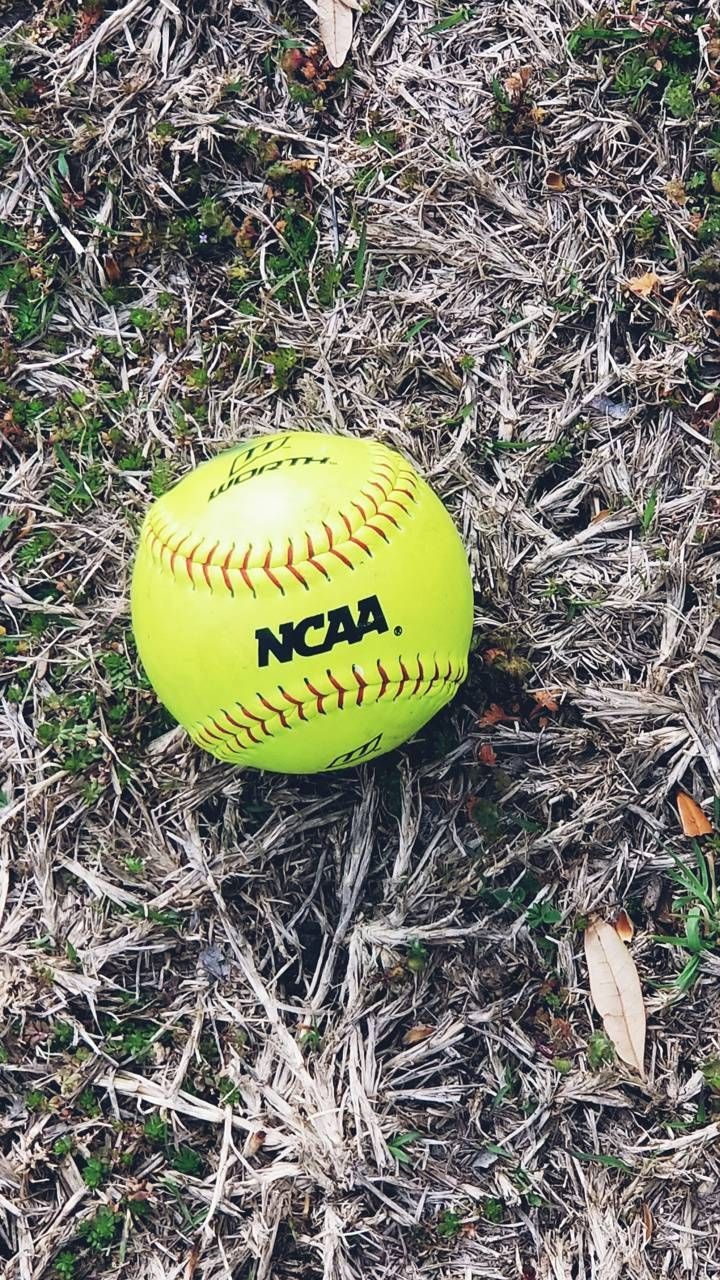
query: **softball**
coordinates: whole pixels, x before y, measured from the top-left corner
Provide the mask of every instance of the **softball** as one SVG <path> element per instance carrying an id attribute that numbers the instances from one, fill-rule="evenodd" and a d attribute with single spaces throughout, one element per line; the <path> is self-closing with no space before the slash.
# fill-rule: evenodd
<path id="1" fill-rule="evenodd" d="M 132 580 L 132 619 L 140 657 L 157 695 L 198 745 L 224 761 L 289 773 L 340 769 L 380 755 L 402 743 L 447 703 L 465 678 L 472 625 L 472 585 L 465 549 L 446 509 L 406 459 L 377 441 L 294 431 L 253 438 L 199 466 L 151 506 L 144 520 Z"/>

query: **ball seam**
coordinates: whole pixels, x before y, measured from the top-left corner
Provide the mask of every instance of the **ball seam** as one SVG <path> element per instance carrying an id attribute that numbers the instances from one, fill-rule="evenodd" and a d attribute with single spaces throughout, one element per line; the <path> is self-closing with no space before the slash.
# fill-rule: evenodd
<path id="1" fill-rule="evenodd" d="M 188 727 L 190 736 L 200 746 L 217 754 L 220 747 L 233 754 L 250 751 L 264 740 L 275 736 L 270 727 L 291 730 L 300 722 L 307 722 L 309 710 L 314 707 L 314 715 L 325 715 L 328 711 L 343 710 L 364 705 L 378 705 L 394 687 L 395 692 L 390 700 L 429 696 L 433 688 L 446 690 L 448 685 L 454 685 L 450 697 L 466 677 L 466 664 L 447 658 L 447 670 L 440 668 L 437 658 L 427 660 L 418 655 L 414 660 L 417 671 L 409 669 L 414 663 L 397 658 L 400 674 L 396 677 L 390 676 L 379 658 L 376 663 L 379 679 L 367 679 L 354 663 L 348 675 L 327 669 L 326 675 L 330 688 L 325 690 L 317 686 L 321 683 L 305 678 L 306 696 L 298 697 L 283 686 L 277 686 L 277 693 L 271 694 L 274 701 L 258 692 L 254 703 L 250 700 L 232 703 L 232 711 L 223 708 Z M 371 703 L 366 697 L 367 691 L 378 689 L 378 693 Z M 341 682 L 337 674 L 342 674 L 346 683 Z"/>
<path id="2" fill-rule="evenodd" d="M 370 533 L 388 544 L 392 536 L 401 529 L 394 508 L 409 516 L 418 496 L 415 492 L 419 478 L 403 459 L 396 469 L 384 455 L 375 464 L 357 498 L 350 501 L 348 509 L 339 508 L 338 514 L 345 536 L 337 537 L 328 522 L 319 518 L 327 545 L 318 545 L 308 530 L 303 530 L 299 538 L 288 535 L 286 546 L 274 549 L 272 543 L 265 543 L 259 555 L 251 543 L 238 549 L 236 543 L 224 544 L 218 539 L 207 553 L 198 555 L 207 539 L 193 540 L 192 532 L 176 528 L 161 507 L 153 507 L 148 516 L 143 535 L 151 555 L 176 578 L 187 579 L 193 588 L 206 588 L 210 595 L 219 589 L 234 597 L 236 586 L 257 596 L 256 577 L 285 595 L 285 587 L 277 570 L 288 574 L 287 586 L 297 583 L 309 592 L 311 585 L 302 569 L 310 567 L 327 580 L 331 577 L 328 566 L 341 564 L 351 570 L 375 554 L 370 544 Z M 370 505 L 374 508 L 369 515 L 366 508 Z M 304 548 L 296 546 L 304 538 Z"/>

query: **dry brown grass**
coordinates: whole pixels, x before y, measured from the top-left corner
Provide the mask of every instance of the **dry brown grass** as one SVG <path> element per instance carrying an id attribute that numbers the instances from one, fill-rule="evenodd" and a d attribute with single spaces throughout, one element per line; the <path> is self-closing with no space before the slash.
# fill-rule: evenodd
<path id="1" fill-rule="evenodd" d="M 686 120 L 667 113 L 659 86 L 635 104 L 613 86 L 622 46 L 597 40 L 568 55 L 567 36 L 592 14 L 580 0 L 480 5 L 449 31 L 428 32 L 449 7 L 376 3 L 360 21 L 349 80 L 327 78 L 305 6 L 145 0 L 84 11 L 53 0 L 7 5 L 0 21 L 14 77 L 0 90 L 0 222 L 24 240 L 3 255 L 28 269 L 1 294 L 3 409 L 0 588 L 4 617 L 0 754 L 0 1251 L 7 1280 L 81 1277 L 423 1280 L 616 1280 L 718 1275 L 718 1089 L 720 958 L 711 940 L 687 993 L 672 984 L 689 956 L 653 937 L 682 931 L 689 904 L 672 912 L 673 850 L 688 863 L 672 801 L 679 784 L 710 811 L 720 784 L 717 413 L 713 254 L 676 185 L 712 164 L 717 15 L 709 4 L 694 66 L 695 113 Z M 372 433 L 407 453 L 441 493 L 463 530 L 476 575 L 478 644 L 468 682 L 452 708 L 406 749 L 367 769 L 312 779 L 261 776 L 213 763 L 163 716 L 137 669 L 128 628 L 127 579 L 137 527 L 153 491 L 238 436 L 282 427 Z M 650 1018 L 647 1084 L 600 1052 L 582 957 L 581 916 L 626 904 Z M 682 7 L 637 4 L 646 48 L 659 12 L 684 30 Z M 661 284 L 644 300 L 622 284 L 652 269 Z M 627 29 L 628 15 L 613 5 L 605 23 Z"/>

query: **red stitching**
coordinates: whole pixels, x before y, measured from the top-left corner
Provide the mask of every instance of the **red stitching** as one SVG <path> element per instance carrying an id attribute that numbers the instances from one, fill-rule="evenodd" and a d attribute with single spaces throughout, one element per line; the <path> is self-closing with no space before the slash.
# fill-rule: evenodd
<path id="1" fill-rule="evenodd" d="M 311 693 L 315 696 L 318 713 L 324 715 L 325 713 L 323 705 L 324 700 L 328 696 L 315 689 L 308 678 L 306 676 L 305 682 Z"/>
<path id="2" fill-rule="evenodd" d="M 368 527 L 370 528 L 381 537 L 386 544 L 390 542 L 386 534 L 380 529 L 376 526 L 370 522 L 368 522 Z"/>
<path id="3" fill-rule="evenodd" d="M 250 713 L 243 704 L 238 704 L 244 715 L 245 715 L 250 719 L 258 723 L 266 736 L 273 736 L 267 728 L 267 720 Z"/>
<path id="4" fill-rule="evenodd" d="M 298 713 L 299 717 L 302 721 L 306 721 L 305 710 L 304 711 L 305 704 L 300 700 L 295 698 L 280 686 L 280 692 L 287 700 L 289 702 L 298 709 Z"/>
<path id="5" fill-rule="evenodd" d="M 178 554 L 184 559 L 186 572 L 193 587 L 197 586 L 193 569 L 197 565 L 202 569 L 202 580 L 210 593 L 218 584 L 211 570 L 218 568 L 223 585 L 232 597 L 235 593 L 232 575 L 239 573 L 246 587 L 256 596 L 252 573 L 259 572 L 278 590 L 284 594 L 283 582 L 274 570 L 285 568 L 307 590 L 310 586 L 299 568 L 291 538 L 285 557 L 273 565 L 271 545 L 261 564 L 250 565 L 252 545 L 245 549 L 241 564 L 230 564 L 236 553 L 236 542 L 232 543 L 220 564 L 214 558 L 221 545 L 218 541 L 199 562 L 195 557 L 202 544 L 201 539 L 188 554 L 182 557 L 181 548 L 191 536 L 188 532 L 178 539 L 172 523 L 160 510 L 147 525 L 146 535 L 151 554 L 158 557 L 161 565 L 165 565 L 164 556 L 167 551 L 170 571 L 174 575 Z M 373 506 L 373 519 L 384 517 L 398 532 L 401 527 L 367 490 L 373 488 L 380 492 L 384 504 L 396 506 L 406 517 L 410 514 L 408 507 L 398 498 L 401 494 L 412 503 L 418 501 L 414 492 L 419 478 L 405 465 L 396 471 L 389 459 L 375 456 L 371 473 L 361 494 Z M 330 573 L 319 557 L 331 555 L 349 569 L 354 569 L 357 564 L 337 546 L 330 526 L 323 524 L 328 541 L 327 549 L 316 552 L 310 532 L 305 531 L 307 554 L 304 562 L 313 566 L 326 580 L 330 580 Z M 358 512 L 363 524 L 356 530 L 345 512 L 337 512 L 347 531 L 347 542 L 372 558 L 373 548 L 360 536 L 363 525 L 387 543 L 389 539 L 380 527 L 369 518 L 364 504 L 352 500 L 349 505 Z"/>
<path id="6" fill-rule="evenodd" d="M 353 705 L 364 705 L 365 691 L 369 688 L 378 688 L 376 701 L 380 701 L 391 684 L 397 684 L 396 699 L 400 696 L 412 678 L 401 658 L 398 662 L 402 675 L 398 681 L 392 681 L 379 658 L 376 663 L 380 681 L 379 685 L 366 680 L 355 664 L 351 671 L 357 687 Z M 454 673 L 452 661 L 448 659 L 447 673 L 441 674 L 436 658 L 434 662 L 434 674 L 428 683 L 421 658 L 417 657 L 418 675 L 406 697 L 413 697 L 419 693 L 423 684 L 427 685 L 421 696 L 427 696 L 438 681 L 457 686 L 464 677 L 464 669 L 461 665 Z M 268 725 L 276 718 L 286 730 L 294 727 L 287 717 L 290 712 L 273 704 L 258 692 L 258 700 L 271 715 L 259 716 L 249 711 L 244 704 L 236 704 L 247 719 L 258 725 L 265 736 L 273 737 Z M 335 693 L 324 693 L 305 678 L 305 684 L 315 702 L 318 714 L 327 715 L 325 704 L 328 698 L 336 699 L 338 711 L 346 708 L 346 696 L 352 691 L 341 684 L 330 669 L 326 673 Z M 242 750 L 249 749 L 232 730 L 211 716 L 208 723 L 218 732 L 213 732 L 206 723 L 196 728 L 194 737 L 206 745 L 226 742 L 229 738 Z M 279 685 L 279 692 L 292 709 L 297 711 L 299 721 L 307 721 L 305 710 L 308 701 L 295 696 Z M 260 741 L 249 725 L 238 721 L 223 708 L 222 714 L 232 727 L 245 733 L 255 745 Z"/>
<path id="7" fill-rule="evenodd" d="M 280 582 L 272 572 L 270 566 L 272 554 L 272 544 L 269 544 L 269 548 L 263 565 L 263 569 L 269 580 L 280 590 L 283 595 L 285 594 L 284 588 Z"/>
<path id="8" fill-rule="evenodd" d="M 362 705 L 364 693 L 365 690 L 368 686 L 368 682 L 364 680 L 356 666 L 353 665 L 353 674 L 355 679 L 358 684 L 358 690 L 356 700 L 356 705 Z"/>
<path id="9" fill-rule="evenodd" d="M 402 660 L 400 658 L 399 663 L 402 674 L 402 679 L 399 683 L 394 700 L 396 700 L 401 696 L 404 686 L 409 680 L 409 675 Z"/>
<path id="10" fill-rule="evenodd" d="M 191 583 L 195 587 L 192 570 L 193 558 L 198 549 L 202 543 L 202 539 L 200 539 L 187 557 L 185 555 L 186 570 Z"/>
<path id="11" fill-rule="evenodd" d="M 294 565 L 293 561 L 294 557 L 294 552 L 292 540 L 290 537 L 288 540 L 288 551 L 286 561 L 286 566 L 296 580 L 300 582 L 305 589 L 309 591 L 309 584 L 299 571 Z"/>
<path id="12" fill-rule="evenodd" d="M 279 719 L 283 727 L 287 729 L 291 727 L 287 721 L 284 709 L 275 707 L 262 695 L 258 695 L 259 699 L 266 708 L 274 713 Z"/>
<path id="13" fill-rule="evenodd" d="M 222 565 L 221 571 L 225 584 L 230 592 L 230 594 L 234 596 L 234 592 L 231 581 L 229 577 L 228 570 L 229 562 L 234 551 L 235 544 L 233 543 Z"/>
<path id="14" fill-rule="evenodd" d="M 331 683 L 336 690 L 338 695 L 338 709 L 342 710 L 344 706 L 344 695 L 348 692 L 334 677 L 331 671 L 328 669 L 327 673 L 326 673 Z"/>
<path id="15" fill-rule="evenodd" d="M 216 543 L 202 564 L 203 574 L 206 584 L 211 592 L 212 586 L 210 579 L 210 576 L 208 571 L 209 567 L 212 563 L 212 558 L 219 544 L 217 541 Z"/>

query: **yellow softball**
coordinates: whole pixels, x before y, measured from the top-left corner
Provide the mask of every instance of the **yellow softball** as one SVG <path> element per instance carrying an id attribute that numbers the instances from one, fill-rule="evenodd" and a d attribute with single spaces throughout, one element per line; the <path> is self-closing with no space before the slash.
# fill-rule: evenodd
<path id="1" fill-rule="evenodd" d="M 472 585 L 465 549 L 446 509 L 406 459 L 377 441 L 294 431 L 251 439 L 199 466 L 150 507 L 143 524 L 132 582 L 132 620 L 141 661 L 159 697 L 196 743 L 223 761 L 284 772 L 314 772 L 351 766 L 394 748 L 422 726 L 451 698 L 465 677 L 472 626 Z"/>

